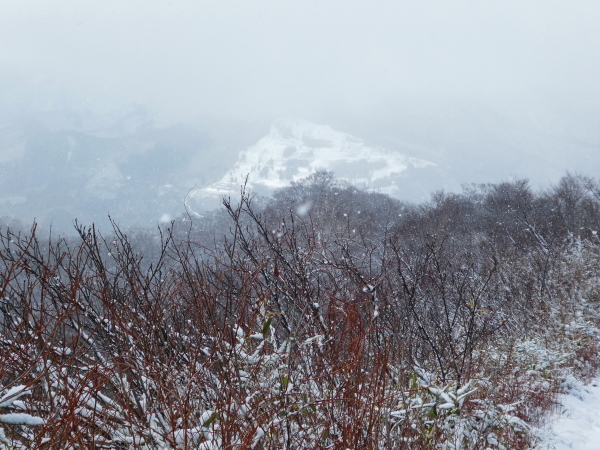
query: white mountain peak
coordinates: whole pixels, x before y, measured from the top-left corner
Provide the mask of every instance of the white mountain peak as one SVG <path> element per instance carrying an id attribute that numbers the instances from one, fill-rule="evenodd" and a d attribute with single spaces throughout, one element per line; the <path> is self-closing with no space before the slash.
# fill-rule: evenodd
<path id="1" fill-rule="evenodd" d="M 197 198 L 237 194 L 248 177 L 247 188 L 260 193 L 269 193 L 273 190 L 287 186 L 292 182 L 305 178 L 320 170 L 332 171 L 337 178 L 345 180 L 358 187 L 395 195 L 397 188 L 394 180 L 410 167 L 421 168 L 434 165 L 427 161 L 411 157 L 376 146 L 369 145 L 362 140 L 345 133 L 339 132 L 326 125 L 320 125 L 297 119 L 277 119 L 271 126 L 269 133 L 255 144 L 240 152 L 237 162 L 225 175 L 222 180 L 191 194 Z"/>

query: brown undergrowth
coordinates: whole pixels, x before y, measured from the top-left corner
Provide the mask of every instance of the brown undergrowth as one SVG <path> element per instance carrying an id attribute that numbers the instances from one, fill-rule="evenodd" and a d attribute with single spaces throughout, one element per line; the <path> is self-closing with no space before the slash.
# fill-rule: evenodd
<path id="1" fill-rule="evenodd" d="M 228 229 L 209 246 L 189 229 L 162 229 L 153 250 L 144 255 L 117 226 L 105 239 L 94 228 L 78 227 L 78 239 L 39 239 L 34 228 L 23 235 L 4 229 L 0 235 L 0 380 L 2 387 L 0 402 L 0 448 L 212 449 L 229 448 L 297 449 L 340 448 L 367 449 L 525 449 L 534 444 L 533 428 L 544 420 L 564 386 L 565 373 L 588 379 L 597 373 L 599 246 L 595 241 L 571 235 L 550 242 L 550 231 L 538 232 L 529 216 L 516 216 L 527 231 L 504 236 L 495 227 L 455 231 L 443 227 L 452 210 L 444 198 L 402 220 L 374 227 L 342 217 L 340 221 L 255 206 L 247 195 L 236 205 L 225 201 Z M 490 202 L 505 218 L 504 198 L 491 197 Z"/>

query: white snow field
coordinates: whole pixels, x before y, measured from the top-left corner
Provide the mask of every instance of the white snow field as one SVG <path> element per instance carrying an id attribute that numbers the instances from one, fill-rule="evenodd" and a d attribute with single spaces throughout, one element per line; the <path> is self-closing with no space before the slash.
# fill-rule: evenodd
<path id="1" fill-rule="evenodd" d="M 291 183 L 305 178 L 319 170 L 333 171 L 339 179 L 343 179 L 358 187 L 395 196 L 401 192 L 401 187 L 397 184 L 408 171 L 436 166 L 431 162 L 368 144 L 362 140 L 348 134 L 336 131 L 326 125 L 320 125 L 297 119 L 279 119 L 273 122 L 269 133 L 255 144 L 240 152 L 238 160 L 220 181 L 205 188 L 197 189 L 190 193 L 191 198 L 215 197 L 219 198 L 225 195 L 239 194 L 240 186 L 247 183 L 247 187 L 263 192 L 286 187 Z"/>
<path id="2" fill-rule="evenodd" d="M 535 450 L 593 450 L 600 449 L 600 378 L 590 384 L 584 386 L 574 380 L 568 380 L 573 382 L 568 394 L 564 394 L 560 399 L 561 406 L 558 410 L 556 416 L 549 421 L 545 429 L 541 430 L 541 441 Z"/>

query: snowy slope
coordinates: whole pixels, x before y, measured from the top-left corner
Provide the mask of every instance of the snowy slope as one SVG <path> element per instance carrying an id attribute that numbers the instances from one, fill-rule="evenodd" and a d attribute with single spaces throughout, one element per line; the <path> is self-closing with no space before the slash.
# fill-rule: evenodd
<path id="1" fill-rule="evenodd" d="M 200 200 L 237 194 L 248 176 L 247 188 L 256 192 L 266 194 L 304 178 L 320 170 L 332 171 L 338 178 L 343 179 L 358 187 L 397 196 L 400 190 L 399 182 L 408 169 L 423 169 L 434 166 L 433 163 L 379 147 L 369 145 L 362 140 L 345 133 L 339 132 L 326 125 L 319 125 L 296 119 L 279 119 L 273 123 L 269 133 L 255 144 L 240 152 L 238 160 L 219 182 L 193 192 L 190 197 Z"/>
<path id="2" fill-rule="evenodd" d="M 541 432 L 541 441 L 535 450 L 565 450 L 569 449 L 582 450 L 600 449 L 600 379 L 587 386 L 582 386 L 580 382 L 572 379 L 572 388 L 568 394 L 563 395 L 560 401 L 561 406 L 557 414 L 548 424 L 547 428 Z"/>

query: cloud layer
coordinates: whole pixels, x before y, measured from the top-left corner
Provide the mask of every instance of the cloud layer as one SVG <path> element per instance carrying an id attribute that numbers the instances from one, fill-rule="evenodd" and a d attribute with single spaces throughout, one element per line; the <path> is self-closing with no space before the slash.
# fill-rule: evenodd
<path id="1" fill-rule="evenodd" d="M 127 1 L 80 2 L 75 0 L 23 1 L 5 4 L 0 21 L 0 75 L 4 81 L 0 94 L 9 102 L 24 98 L 28 89 L 39 104 L 46 94 L 51 102 L 61 101 L 99 108 L 134 102 L 147 105 L 166 122 L 207 116 L 242 118 L 258 117 L 301 116 L 316 120 L 342 111 L 360 114 L 389 99 L 407 95 L 450 96 L 493 100 L 509 95 L 518 98 L 521 93 L 573 95 L 599 100 L 600 96 L 600 30 L 600 3 L 593 1 L 521 1 L 487 2 L 462 0 L 450 2 L 428 0 L 423 2 L 334 0 L 284 2 L 271 0 L 210 2 L 206 1 Z"/>

